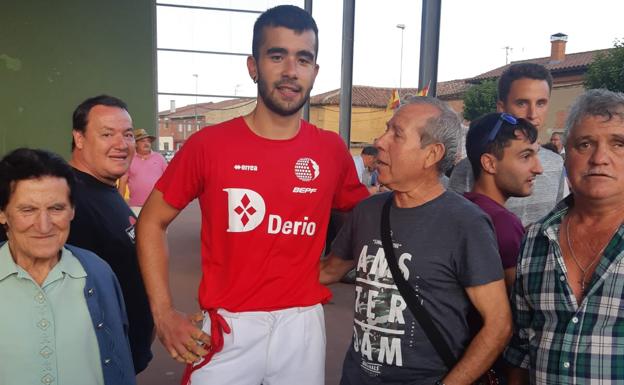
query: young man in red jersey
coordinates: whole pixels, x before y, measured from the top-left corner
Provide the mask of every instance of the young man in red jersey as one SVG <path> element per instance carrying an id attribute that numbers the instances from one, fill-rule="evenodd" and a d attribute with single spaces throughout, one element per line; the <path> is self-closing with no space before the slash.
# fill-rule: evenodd
<path id="1" fill-rule="evenodd" d="M 325 335 L 322 305 L 332 294 L 318 282 L 319 263 L 331 207 L 348 211 L 369 192 L 359 182 L 352 159 L 344 144 L 336 134 L 318 128 L 300 119 L 300 110 L 308 99 L 317 73 L 318 32 L 315 22 L 308 13 L 294 6 L 278 6 L 263 13 L 254 24 L 253 54 L 247 61 L 249 75 L 258 85 L 257 107 L 248 115 L 204 129 L 191 137 L 172 161 L 145 205 L 138 226 L 138 247 L 141 265 L 159 338 L 173 358 L 190 364 L 187 371 L 193 384 L 318 384 L 324 384 Z M 168 282 L 168 250 L 165 237 L 167 227 L 183 208 L 197 197 L 202 209 L 202 280 L 200 286 L 199 303 L 206 316 L 201 331 L 173 308 Z"/>

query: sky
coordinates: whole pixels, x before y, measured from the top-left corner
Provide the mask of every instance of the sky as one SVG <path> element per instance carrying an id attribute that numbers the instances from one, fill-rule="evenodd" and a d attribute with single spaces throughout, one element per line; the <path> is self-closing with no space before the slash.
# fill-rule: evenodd
<path id="1" fill-rule="evenodd" d="M 568 34 L 567 53 L 572 53 L 613 47 L 614 39 L 624 39 L 624 0 L 522 0 L 442 0 L 438 73 L 438 81 L 468 78 L 504 65 L 511 61 L 550 56 L 550 34 L 561 33 Z M 414 0 L 356 0 L 355 19 L 353 85 L 399 88 L 399 78 L 403 87 L 417 87 L 422 1 Z M 253 23 L 259 14 L 227 12 L 157 6 L 157 47 L 250 54 Z M 158 92 L 256 97 L 256 89 L 247 73 L 244 56 L 233 56 L 178 53 L 158 51 Z M 342 37 L 342 0 L 313 0 L 313 14 L 319 29 L 319 72 L 312 95 L 340 88 Z M 159 0 L 160 3 L 255 10 L 260 11 L 285 2 L 303 7 L 303 1 L 257 0 Z M 176 99 L 177 107 L 197 102 L 218 101 L 223 98 L 179 97 L 160 95 L 159 110 L 169 109 L 171 99 Z M 403 60 L 401 72 L 401 31 L 396 24 L 403 24 Z"/>

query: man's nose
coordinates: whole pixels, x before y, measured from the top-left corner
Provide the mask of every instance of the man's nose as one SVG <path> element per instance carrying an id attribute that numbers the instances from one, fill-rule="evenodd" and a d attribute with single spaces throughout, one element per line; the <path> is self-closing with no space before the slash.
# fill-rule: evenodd
<path id="1" fill-rule="evenodd" d="M 297 59 L 293 57 L 286 57 L 283 62 L 282 76 L 292 78 L 296 78 L 297 76 Z"/>

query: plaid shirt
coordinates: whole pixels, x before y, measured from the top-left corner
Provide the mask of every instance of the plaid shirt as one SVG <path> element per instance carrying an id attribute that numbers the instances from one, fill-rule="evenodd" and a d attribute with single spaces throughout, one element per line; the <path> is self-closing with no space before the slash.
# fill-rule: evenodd
<path id="1" fill-rule="evenodd" d="M 514 334 L 510 344 L 504 354 L 505 359 L 513 365 L 529 370 L 531 384 L 624 384 L 624 225 L 620 227 L 607 246 L 595 271 L 583 302 L 578 305 L 567 278 L 567 271 L 558 241 L 561 223 L 573 201 L 571 196 L 557 205 L 553 211 L 540 221 L 530 227 L 525 237 L 517 267 L 517 277 L 511 296 L 514 321 Z"/>

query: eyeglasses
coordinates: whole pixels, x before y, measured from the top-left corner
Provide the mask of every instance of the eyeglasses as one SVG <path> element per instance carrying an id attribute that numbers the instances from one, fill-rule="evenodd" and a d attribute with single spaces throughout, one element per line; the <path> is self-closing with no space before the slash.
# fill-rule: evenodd
<path id="1" fill-rule="evenodd" d="M 490 132 L 484 144 L 486 144 L 493 141 L 496 137 L 497 136 L 504 121 L 513 125 L 515 125 L 518 123 L 516 118 L 514 116 L 507 113 L 501 113 L 498 120 L 497 121 L 493 128 Z"/>

